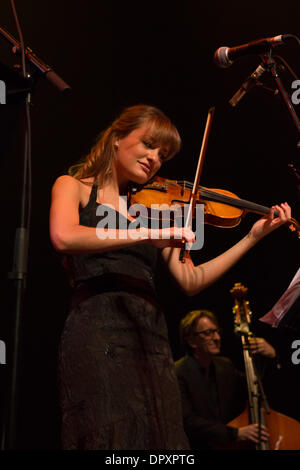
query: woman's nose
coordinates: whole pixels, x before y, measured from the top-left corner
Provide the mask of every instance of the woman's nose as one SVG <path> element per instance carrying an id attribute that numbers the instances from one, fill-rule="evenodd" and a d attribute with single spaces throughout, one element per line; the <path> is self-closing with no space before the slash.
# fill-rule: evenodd
<path id="1" fill-rule="evenodd" d="M 150 149 L 147 155 L 147 159 L 148 158 L 152 161 L 159 161 L 159 149 Z"/>

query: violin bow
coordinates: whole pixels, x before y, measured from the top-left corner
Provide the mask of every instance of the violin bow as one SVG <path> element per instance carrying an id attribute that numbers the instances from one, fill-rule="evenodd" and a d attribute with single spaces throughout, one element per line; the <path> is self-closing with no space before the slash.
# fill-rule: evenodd
<path id="1" fill-rule="evenodd" d="M 184 228 L 191 228 L 192 224 L 193 212 L 195 208 L 197 198 L 197 194 L 199 190 L 199 186 L 200 178 L 202 172 L 204 160 L 205 156 L 210 132 L 213 118 L 215 110 L 215 107 L 211 107 L 208 112 L 206 124 L 201 148 L 196 172 L 193 187 L 191 194 L 187 216 L 185 223 Z M 186 250 L 185 246 L 181 248 L 179 259 L 182 263 L 185 263 Z"/>
<path id="2" fill-rule="evenodd" d="M 288 169 L 289 167 L 290 172 L 294 177 L 296 181 L 298 193 L 298 204 L 300 204 L 300 170 L 297 168 L 292 164 L 288 164 Z M 300 239 L 300 229 L 299 225 L 296 220 L 294 231 L 297 231 L 298 238 Z M 290 227 L 291 229 L 291 226 Z"/>

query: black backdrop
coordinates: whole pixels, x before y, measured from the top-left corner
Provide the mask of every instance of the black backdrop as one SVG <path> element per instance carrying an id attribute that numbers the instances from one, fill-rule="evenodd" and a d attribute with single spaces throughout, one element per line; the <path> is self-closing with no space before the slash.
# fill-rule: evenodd
<path id="1" fill-rule="evenodd" d="M 280 98 L 259 87 L 245 97 L 237 109 L 230 109 L 228 101 L 244 80 L 258 65 L 259 57 L 247 56 L 237 61 L 227 70 L 217 69 L 212 60 L 214 51 L 222 45 L 235 46 L 255 39 L 286 33 L 299 34 L 300 4 L 289 0 L 280 5 L 273 2 L 248 2 L 242 6 L 236 0 L 201 2 L 196 0 L 135 2 L 88 0 L 82 3 L 68 0 L 16 1 L 26 44 L 72 86 L 72 94 L 65 98 L 45 80 L 40 79 L 33 96 L 32 117 L 33 141 L 33 203 L 28 282 L 22 333 L 23 342 L 20 367 L 18 447 L 28 449 L 59 449 L 59 417 L 56 386 L 56 351 L 65 316 L 68 286 L 57 255 L 52 249 L 48 234 L 48 218 L 51 186 L 56 178 L 88 151 L 99 131 L 108 125 L 118 112 L 127 105 L 147 103 L 160 107 L 177 125 L 183 140 L 181 153 L 160 170 L 160 175 L 173 179 L 193 180 L 202 139 L 208 108 L 216 105 L 216 112 L 201 181 L 204 186 L 227 189 L 246 199 L 269 206 L 282 201 L 289 201 L 295 217 L 299 214 L 296 185 L 288 170 L 288 163 L 299 163 L 299 151 L 296 145 L 300 138 Z M 207 308 L 216 312 L 224 330 L 223 350 L 241 367 L 240 341 L 233 335 L 232 300 L 229 291 L 235 282 L 241 282 L 249 288 L 248 295 L 257 332 L 271 340 L 284 354 L 286 363 L 268 389 L 271 406 L 300 420 L 300 413 L 297 398 L 299 391 L 299 366 L 291 364 L 291 343 L 300 333 L 272 329 L 259 324 L 257 319 L 269 310 L 286 288 L 299 266 L 299 241 L 285 228 L 281 228 L 260 243 L 217 283 L 197 296 L 187 299 L 178 292 L 163 270 L 159 271 L 158 282 L 166 312 L 174 358 L 178 358 L 182 353 L 177 333 L 179 319 L 191 308 Z M 2 297 L 0 338 L 10 344 L 9 336 L 13 299 L 6 277 L 11 268 L 14 232 L 18 222 L 21 173 L 22 127 L 17 110 L 6 107 L 5 113 L 1 106 L 1 199 Z M 206 225 L 204 249 L 192 255 L 196 263 L 209 259 L 223 251 L 245 235 L 257 217 L 249 214 L 236 229 L 218 229 Z M 300 48 L 295 41 L 276 50 L 300 74 Z M 17 36 L 9 0 L 1 1 L 1 26 Z M 0 40 L 0 62 L 10 66 L 17 62 L 7 43 Z M 0 365 L 2 409 L 5 405 L 4 392 L 9 365 Z M 283 71 L 284 83 L 290 92 L 290 76 Z M 270 76 L 263 79 L 270 88 L 275 87 Z"/>

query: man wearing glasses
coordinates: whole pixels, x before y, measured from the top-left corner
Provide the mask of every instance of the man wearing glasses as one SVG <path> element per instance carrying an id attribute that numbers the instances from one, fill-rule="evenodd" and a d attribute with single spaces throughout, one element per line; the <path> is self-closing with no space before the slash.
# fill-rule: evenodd
<path id="1" fill-rule="evenodd" d="M 258 442 L 258 426 L 254 424 L 239 428 L 230 427 L 225 424 L 239 415 L 245 407 L 247 396 L 245 379 L 228 358 L 219 356 L 221 344 L 220 330 L 217 319 L 213 313 L 206 310 L 196 310 L 188 313 L 181 321 L 180 328 L 181 339 L 186 348 L 187 354 L 175 363 L 178 378 L 182 397 L 183 413 L 185 430 L 192 449 L 212 449 L 221 446 L 227 446 L 236 441 L 247 441 Z M 258 338 L 260 347 L 253 345 L 253 351 L 274 358 L 275 350 L 263 338 Z M 267 440 L 268 434 L 267 429 L 262 425 L 262 439 Z"/>

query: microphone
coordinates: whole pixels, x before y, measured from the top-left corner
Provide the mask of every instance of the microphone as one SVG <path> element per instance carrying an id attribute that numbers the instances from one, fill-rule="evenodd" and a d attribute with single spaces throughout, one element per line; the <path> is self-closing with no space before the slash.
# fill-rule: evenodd
<path id="1" fill-rule="evenodd" d="M 246 44 L 231 48 L 227 47 L 221 47 L 216 50 L 214 56 L 214 61 L 217 66 L 224 68 L 230 67 L 235 60 L 245 55 L 250 54 L 260 54 L 269 51 L 273 47 L 282 44 L 288 40 L 292 36 L 289 34 L 285 34 L 269 38 L 265 38 L 253 41 Z"/>
<path id="2" fill-rule="evenodd" d="M 237 106 L 237 105 L 244 96 L 249 91 L 256 86 L 258 78 L 264 73 L 267 69 L 264 64 L 260 64 L 256 69 L 242 85 L 241 87 L 234 95 L 229 101 L 229 104 L 233 107 Z"/>

